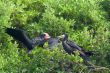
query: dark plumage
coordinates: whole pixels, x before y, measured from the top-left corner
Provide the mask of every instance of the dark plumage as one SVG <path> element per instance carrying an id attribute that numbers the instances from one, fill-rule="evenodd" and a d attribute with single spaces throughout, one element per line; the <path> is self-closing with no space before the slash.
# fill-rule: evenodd
<path id="1" fill-rule="evenodd" d="M 50 38 L 48 41 L 49 47 L 52 51 L 55 47 L 57 47 L 59 43 L 59 38 L 57 37 L 55 38 Z"/>
<path id="2" fill-rule="evenodd" d="M 44 44 L 46 40 L 49 36 L 48 34 L 48 37 L 46 32 L 46 34 L 42 34 L 39 36 L 32 39 L 29 38 L 29 37 L 24 30 L 18 29 L 7 28 L 6 31 L 6 33 L 13 37 L 14 38 L 22 43 L 27 47 L 28 51 L 32 50 L 35 46 L 43 47 Z M 46 38 L 46 39 L 45 40 L 45 38 Z"/>
<path id="3" fill-rule="evenodd" d="M 62 44 L 65 51 L 69 54 L 74 54 L 74 51 L 79 51 L 80 55 L 84 60 L 84 62 L 87 66 L 91 67 L 90 66 L 94 67 L 88 62 L 89 60 L 89 59 L 87 55 L 91 55 L 93 53 L 89 52 L 85 52 L 84 49 L 75 44 L 73 41 L 68 40 L 68 35 L 66 34 L 61 36 L 63 36 Z"/>
<path id="4" fill-rule="evenodd" d="M 83 51 L 86 55 L 86 56 L 90 57 L 88 56 L 92 56 L 97 52 L 93 51 L 85 51 L 83 47 L 82 46 L 78 46 L 82 49 L 82 53 Z"/>

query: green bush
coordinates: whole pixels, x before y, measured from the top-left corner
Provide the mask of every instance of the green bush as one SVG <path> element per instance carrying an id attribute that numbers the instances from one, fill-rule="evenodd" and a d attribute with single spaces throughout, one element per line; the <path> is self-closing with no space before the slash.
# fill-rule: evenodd
<path id="1" fill-rule="evenodd" d="M 106 13 L 105 17 L 108 21 L 110 17 L 110 1 L 108 0 L 104 0 L 100 2 L 100 4 L 102 8 L 107 14 Z"/>
<path id="2" fill-rule="evenodd" d="M 43 14 L 43 17 L 41 21 L 40 20 L 41 27 L 43 31 L 47 32 L 53 36 L 57 36 L 63 34 L 64 33 L 68 33 L 70 30 L 70 25 L 75 22 L 72 20 L 68 21 L 62 18 L 58 18 L 53 14 L 48 11 L 47 12 Z M 57 33 L 58 32 L 60 33 Z"/>
<path id="3" fill-rule="evenodd" d="M 106 68 L 110 68 L 110 53 L 109 55 L 110 40 L 108 39 L 110 36 L 110 26 L 109 15 L 110 11 L 109 4 L 109 0 L 57 0 L 0 0 L 0 73 L 72 73 L 70 72 L 80 73 L 84 72 L 85 73 L 109 73 L 110 71 Z M 44 49 L 37 47 L 32 51 L 32 54 L 27 54 L 26 52 L 26 48 L 21 45 L 15 41 L 12 37 L 5 33 L 5 29 L 8 27 L 15 28 L 20 28 L 26 30 L 29 34 L 31 38 L 32 38 L 44 32 L 48 32 L 51 36 L 55 37 L 62 34 L 66 33 L 69 35 L 69 39 L 70 39 L 80 46 L 81 46 L 86 50 L 90 50 L 95 51 L 95 55 L 91 57 L 90 58 L 92 63 L 97 66 L 99 66 L 103 69 L 97 69 L 94 71 L 92 71 L 85 66 L 81 57 L 80 58 L 76 52 L 76 55 L 69 55 L 62 49 L 64 48 L 58 47 L 52 51 L 48 49 L 48 44 L 45 49 Z"/>

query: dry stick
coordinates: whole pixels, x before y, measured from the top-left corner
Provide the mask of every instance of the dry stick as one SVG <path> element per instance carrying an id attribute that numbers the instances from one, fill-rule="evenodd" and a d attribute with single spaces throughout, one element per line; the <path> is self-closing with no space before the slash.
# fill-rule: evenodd
<path id="1" fill-rule="evenodd" d="M 93 65 L 95 66 L 93 67 L 98 67 L 100 68 L 96 68 L 89 71 L 91 72 L 93 70 L 105 70 L 105 69 L 110 71 L 109 68 L 98 66 Z M 91 67 L 92 66 L 87 66 L 83 68 L 80 73 L 83 72 L 84 69 L 87 69 L 87 67 Z M 79 63 L 75 62 L 73 63 L 75 63 L 81 66 Z M 83 54 L 80 50 L 79 52 Z"/>
<path id="2" fill-rule="evenodd" d="M 105 69 L 109 70 L 109 68 L 98 66 L 94 66 L 97 67 L 95 70 Z"/>
<path id="3" fill-rule="evenodd" d="M 88 67 L 83 67 L 85 68 L 81 68 L 83 69 L 79 72 L 81 73 L 84 72 L 82 71 Z"/>
<path id="4" fill-rule="evenodd" d="M 95 69 L 92 69 L 88 72 L 99 70 L 109 70 L 110 72 L 109 68 L 99 66 L 95 66 L 94 64 Z M 85 68 L 86 70 L 88 66 L 87 66 L 83 67 L 83 69 L 79 72 L 82 73 Z M 83 66 L 79 64 L 81 63 L 73 62 L 79 65 L 79 66 Z"/>

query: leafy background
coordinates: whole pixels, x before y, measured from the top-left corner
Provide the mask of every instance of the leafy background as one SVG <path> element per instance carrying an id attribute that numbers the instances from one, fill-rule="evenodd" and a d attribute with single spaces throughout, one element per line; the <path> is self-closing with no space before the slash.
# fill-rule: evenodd
<path id="1" fill-rule="evenodd" d="M 74 73 L 72 72 L 79 73 L 110 73 L 109 69 L 110 67 L 110 15 L 110 0 L 0 0 L 0 73 Z M 11 37 L 5 33 L 5 29 L 8 27 L 15 28 L 20 28 L 26 30 L 29 34 L 31 38 L 32 38 L 44 32 L 48 32 L 51 36 L 55 37 L 64 33 L 68 33 L 71 40 L 75 41 L 78 45 L 82 46 L 87 50 L 97 51 L 95 55 L 91 57 L 91 63 L 102 68 L 94 71 L 92 71 L 86 68 L 86 66 L 82 63 L 82 59 L 78 56 L 70 55 L 66 54 L 60 46 L 61 50 L 60 51 L 58 46 L 54 51 L 50 51 L 47 45 L 45 50 L 44 49 L 37 47 L 33 50 L 31 55 L 28 55 L 25 51 L 26 49 L 20 45 Z M 50 61 L 53 57 L 54 61 Z"/>

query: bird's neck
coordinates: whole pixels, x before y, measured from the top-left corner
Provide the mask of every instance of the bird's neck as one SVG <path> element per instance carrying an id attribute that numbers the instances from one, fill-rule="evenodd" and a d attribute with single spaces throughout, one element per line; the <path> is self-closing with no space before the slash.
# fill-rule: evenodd
<path id="1" fill-rule="evenodd" d="M 64 38 L 63 41 L 67 41 L 68 39 L 69 38 Z"/>

